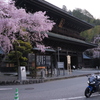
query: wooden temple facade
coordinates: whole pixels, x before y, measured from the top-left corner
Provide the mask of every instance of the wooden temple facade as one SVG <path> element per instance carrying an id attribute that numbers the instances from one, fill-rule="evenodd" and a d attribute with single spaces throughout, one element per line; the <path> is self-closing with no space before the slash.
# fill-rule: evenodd
<path id="1" fill-rule="evenodd" d="M 45 53 L 40 53 L 42 52 L 38 49 L 40 48 L 33 48 L 34 52 L 33 56 L 31 56 L 31 58 L 30 62 L 32 62 L 32 58 L 35 62 L 35 66 L 37 67 L 44 66 L 47 68 L 53 69 L 54 68 L 58 68 L 57 63 L 58 62 L 63 62 L 63 66 L 61 68 L 67 69 L 67 55 L 70 55 L 71 57 L 71 66 L 75 65 L 76 67 L 83 66 L 83 61 L 82 52 L 83 52 L 87 49 L 93 48 L 96 46 L 93 44 L 89 43 L 85 41 L 85 38 L 81 37 L 80 34 L 83 31 L 87 30 L 91 28 L 93 28 L 94 27 L 90 24 L 77 18 L 72 15 L 69 14 L 65 11 L 64 10 L 57 7 L 49 3 L 44 0 L 16 0 L 16 6 L 25 8 L 27 12 L 28 11 L 31 11 L 29 12 L 33 13 L 37 11 L 44 11 L 48 12 L 46 13 L 50 18 L 52 20 L 57 24 L 53 27 L 52 31 L 47 33 L 49 37 L 44 39 L 43 42 L 46 46 L 50 46 L 52 48 L 50 49 L 46 49 Z"/>

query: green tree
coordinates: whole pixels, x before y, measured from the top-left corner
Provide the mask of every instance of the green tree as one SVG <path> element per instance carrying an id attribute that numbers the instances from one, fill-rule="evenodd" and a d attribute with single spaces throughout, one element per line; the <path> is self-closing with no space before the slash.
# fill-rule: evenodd
<path id="1" fill-rule="evenodd" d="M 18 40 L 17 44 L 13 44 L 15 48 L 14 49 L 14 50 L 9 53 L 7 59 L 6 60 L 10 62 L 15 64 L 15 66 L 19 66 L 18 65 L 19 62 L 19 65 L 24 66 L 28 65 L 27 64 L 28 58 L 28 53 L 32 52 L 31 49 L 32 51 L 32 47 L 30 43 L 29 42 L 25 42 L 21 40 Z"/>
<path id="2" fill-rule="evenodd" d="M 76 17 L 89 23 L 95 25 L 100 25 L 100 19 L 95 19 L 92 14 L 90 14 L 85 8 L 84 10 L 79 8 L 77 8 L 72 11 L 69 10 L 68 13 L 69 13 Z"/>
<path id="3" fill-rule="evenodd" d="M 93 28 L 83 32 L 81 34 L 82 37 L 86 37 L 84 38 L 89 42 L 91 42 L 93 40 L 94 36 L 98 35 L 99 33 L 100 35 L 100 25 L 98 25 Z"/>

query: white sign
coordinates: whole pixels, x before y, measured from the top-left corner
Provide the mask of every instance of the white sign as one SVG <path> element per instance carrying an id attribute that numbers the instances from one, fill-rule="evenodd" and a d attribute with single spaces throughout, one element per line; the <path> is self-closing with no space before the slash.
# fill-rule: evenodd
<path id="1" fill-rule="evenodd" d="M 69 55 L 68 54 L 67 59 L 68 64 L 71 64 L 71 56 Z"/>
<path id="2" fill-rule="evenodd" d="M 64 62 L 57 62 L 58 69 L 59 68 L 64 68 Z"/>
<path id="3" fill-rule="evenodd" d="M 25 66 L 21 66 L 20 69 L 20 80 L 26 80 L 26 70 Z"/>

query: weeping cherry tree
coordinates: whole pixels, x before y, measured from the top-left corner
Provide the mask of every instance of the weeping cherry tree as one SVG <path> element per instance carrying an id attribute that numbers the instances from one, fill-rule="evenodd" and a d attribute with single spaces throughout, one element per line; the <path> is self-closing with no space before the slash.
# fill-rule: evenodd
<path id="1" fill-rule="evenodd" d="M 30 43 L 35 42 L 37 47 L 41 49 L 43 51 L 45 47 L 44 45 L 41 45 L 36 42 L 39 41 L 41 42 L 45 37 L 49 37 L 48 36 L 46 33 L 52 29 L 54 24 L 56 24 L 51 20 L 49 20 L 49 16 L 46 15 L 46 12 L 39 11 L 34 13 L 35 14 L 30 13 L 26 13 L 25 9 L 18 9 L 14 6 L 14 2 L 11 2 L 11 1 L 7 3 L 2 0 L 0 0 L 0 46 L 3 50 L 5 53 L 9 53 L 10 50 L 13 50 L 13 45 L 12 45 L 14 41 L 17 41 L 17 38 L 20 37 L 25 41 L 28 41 L 32 42 Z"/>

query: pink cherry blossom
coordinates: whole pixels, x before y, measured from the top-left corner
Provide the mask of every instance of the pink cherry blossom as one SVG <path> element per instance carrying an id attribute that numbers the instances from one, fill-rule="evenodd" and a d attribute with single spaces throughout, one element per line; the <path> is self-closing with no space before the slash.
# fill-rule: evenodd
<path id="1" fill-rule="evenodd" d="M 98 44 L 97 45 L 97 47 L 92 49 L 93 54 L 93 58 L 100 58 L 100 35 L 96 35 L 98 36 L 95 36 L 92 43 Z"/>
<path id="2" fill-rule="evenodd" d="M 10 3 L 4 2 L 2 1 L 4 0 L 0 0 L 0 45 L 3 50 L 7 53 L 11 50 L 13 49 L 12 43 L 15 41 L 17 41 L 17 37 L 16 34 L 19 33 L 19 36 L 23 38 L 25 40 L 26 40 L 30 41 L 31 43 L 34 42 L 41 41 L 46 37 L 48 37 L 47 32 L 51 30 L 52 30 L 54 24 L 55 26 L 55 23 L 51 20 L 49 20 L 49 16 L 46 16 L 46 12 L 39 11 L 34 13 L 35 14 L 30 13 L 26 13 L 25 9 L 18 9 L 14 6 L 14 2 L 8 2 Z M 40 44 L 36 45 L 43 51 L 45 51 L 42 49 L 46 46 L 40 46 Z M 26 38 L 27 36 L 27 39 Z"/>

